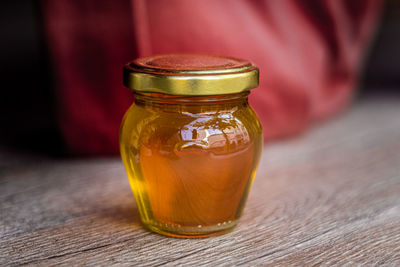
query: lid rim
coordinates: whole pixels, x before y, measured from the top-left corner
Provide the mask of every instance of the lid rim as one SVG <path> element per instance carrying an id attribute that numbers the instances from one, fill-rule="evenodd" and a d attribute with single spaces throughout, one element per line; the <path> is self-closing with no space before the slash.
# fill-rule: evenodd
<path id="1" fill-rule="evenodd" d="M 239 73 L 241 72 L 250 71 L 256 68 L 258 68 L 250 63 L 249 64 L 242 67 L 228 68 L 222 69 L 196 70 L 180 70 L 164 69 L 160 69 L 144 67 L 139 65 L 136 65 L 132 62 L 129 63 L 125 65 L 126 70 L 127 69 L 134 72 L 140 72 L 152 74 L 159 74 L 168 76 L 172 76 L 182 74 L 180 75 L 195 74 L 201 75 L 222 74 Z"/>

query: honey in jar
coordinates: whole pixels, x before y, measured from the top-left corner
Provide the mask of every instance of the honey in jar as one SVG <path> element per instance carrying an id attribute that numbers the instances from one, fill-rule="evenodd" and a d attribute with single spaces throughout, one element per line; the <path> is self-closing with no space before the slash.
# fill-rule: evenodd
<path id="1" fill-rule="evenodd" d="M 257 116 L 248 103 L 249 90 L 258 86 L 258 69 L 248 61 L 235 58 L 206 55 L 172 54 L 136 59 L 124 67 L 124 84 L 134 92 L 135 98 L 134 102 L 125 115 L 121 126 L 120 139 L 120 151 L 137 204 L 143 225 L 152 231 L 169 236 L 190 238 L 205 237 L 221 234 L 230 230 L 236 225 L 244 207 L 251 185 L 255 176 L 262 149 L 262 129 Z"/>

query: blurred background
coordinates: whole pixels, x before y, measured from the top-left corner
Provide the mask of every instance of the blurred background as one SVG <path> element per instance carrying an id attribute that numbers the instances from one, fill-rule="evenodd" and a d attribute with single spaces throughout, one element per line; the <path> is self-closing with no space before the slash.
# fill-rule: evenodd
<path id="1" fill-rule="evenodd" d="M 0 2 L 0 47 L 2 91 L 0 103 L 0 149 L 7 151 L 20 151 L 47 154 L 55 156 L 78 155 L 114 155 L 118 153 L 118 129 L 123 114 L 133 100 L 131 92 L 122 86 L 122 65 L 136 57 L 168 52 L 200 52 L 245 57 L 260 65 L 262 82 L 253 105 L 263 121 L 266 140 L 292 136 L 307 129 L 312 123 L 329 118 L 345 109 L 355 99 L 385 95 L 398 98 L 400 86 L 400 1 L 341 1 L 345 7 L 339 7 L 329 1 L 238 1 L 225 7 L 223 1 L 198 1 L 197 7 L 189 7 L 196 2 L 184 1 L 45 1 L 21 0 Z M 324 76 L 321 80 L 329 80 L 329 86 L 343 80 L 347 81 L 336 87 L 327 87 L 329 92 L 324 99 L 318 91 L 320 85 L 308 82 L 319 79 L 318 75 Z M 327 72 L 314 71 L 312 66 L 326 65 Z M 238 29 L 231 21 L 235 21 L 244 29 Z M 310 44 L 318 44 L 310 50 Z"/>

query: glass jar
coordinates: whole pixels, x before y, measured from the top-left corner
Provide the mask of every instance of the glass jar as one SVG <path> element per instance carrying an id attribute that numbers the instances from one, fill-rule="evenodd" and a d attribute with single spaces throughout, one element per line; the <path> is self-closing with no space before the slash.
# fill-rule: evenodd
<path id="1" fill-rule="evenodd" d="M 257 116 L 248 103 L 249 89 L 258 86 L 258 69 L 246 60 L 205 55 L 163 55 L 138 59 L 124 67 L 124 84 L 135 92 L 135 101 L 124 116 L 120 134 L 120 151 L 138 207 L 142 222 L 148 229 L 161 234 L 177 237 L 207 237 L 227 232 L 236 225 L 241 214 L 260 159 L 263 140 L 261 126 Z"/>

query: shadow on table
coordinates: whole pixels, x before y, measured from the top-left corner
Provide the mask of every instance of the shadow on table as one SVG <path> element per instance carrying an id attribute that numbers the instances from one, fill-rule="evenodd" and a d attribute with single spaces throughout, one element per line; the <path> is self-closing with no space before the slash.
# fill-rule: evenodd
<path id="1" fill-rule="evenodd" d="M 109 209 L 99 212 L 96 216 L 96 220 L 103 222 L 106 226 L 116 230 L 127 228 L 134 229 L 143 228 L 140 218 L 136 203 L 131 203 L 134 202 L 130 199 L 120 205 L 108 208 Z"/>

